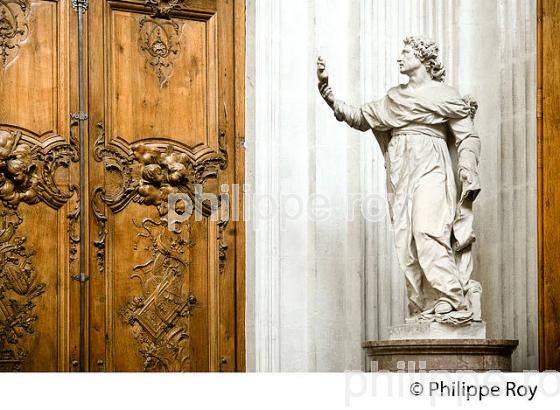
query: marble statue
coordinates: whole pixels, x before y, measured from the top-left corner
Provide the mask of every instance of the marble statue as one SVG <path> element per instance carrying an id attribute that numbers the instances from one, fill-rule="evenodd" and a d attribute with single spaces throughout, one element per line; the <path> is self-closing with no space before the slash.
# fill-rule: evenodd
<path id="1" fill-rule="evenodd" d="M 481 148 L 480 140 L 472 122 L 478 106 L 471 97 L 462 97 L 456 89 L 444 84 L 445 69 L 439 57 L 439 48 L 435 42 L 422 36 L 411 36 L 404 39 L 404 47 L 397 61 L 401 72 L 409 78 L 408 83 L 391 88 L 382 99 L 359 106 L 352 106 L 336 98 L 330 85 L 325 61 L 319 56 L 317 63 L 318 84 L 321 95 L 333 111 L 337 120 L 346 122 L 350 127 L 363 131 L 372 130 L 385 157 L 389 211 L 394 233 L 399 265 L 405 276 L 409 306 L 409 322 L 424 321 L 460 325 L 480 320 L 480 283 L 472 279 L 473 265 L 471 249 L 474 241 L 472 205 L 480 191 L 478 167 Z"/>

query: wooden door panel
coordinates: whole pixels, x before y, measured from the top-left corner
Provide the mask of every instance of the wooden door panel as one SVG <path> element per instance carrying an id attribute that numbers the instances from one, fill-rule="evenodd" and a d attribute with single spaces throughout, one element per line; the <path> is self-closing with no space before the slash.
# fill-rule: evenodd
<path id="1" fill-rule="evenodd" d="M 211 130 L 216 130 L 216 101 L 215 97 L 216 77 L 215 19 L 212 15 L 202 21 L 185 18 L 168 20 L 153 18 L 133 11 L 111 10 L 108 45 L 111 59 L 109 78 L 109 100 L 111 116 L 111 128 L 114 133 L 128 141 L 135 141 L 151 136 L 166 137 L 190 146 L 204 143 L 208 145 L 210 137 L 215 147 L 217 141 Z"/>
<path id="2" fill-rule="evenodd" d="M 169 194 L 183 194 L 194 200 L 197 185 L 203 186 L 203 192 L 218 193 L 218 185 L 235 183 L 228 149 L 233 146 L 235 126 L 233 47 L 233 5 L 226 1 L 197 1 L 175 2 L 137 0 L 133 1 L 107 1 L 92 3 L 88 12 L 90 30 L 90 174 L 92 214 L 90 232 L 96 240 L 96 252 L 91 252 L 90 327 L 90 369 L 110 371 L 211 371 L 236 369 L 236 313 L 235 272 L 231 260 L 226 268 L 227 253 L 235 252 L 234 244 L 228 250 L 229 225 L 215 218 L 208 206 L 203 206 L 200 213 L 177 225 L 175 232 L 167 227 L 167 202 Z"/>
<path id="3" fill-rule="evenodd" d="M 0 91 L 9 103 L 3 103 L 0 107 L 0 115 L 4 123 L 14 124 L 40 135 L 57 132 L 59 120 L 67 121 L 68 113 L 60 119 L 60 103 L 56 91 L 59 87 L 58 77 L 60 69 L 59 60 L 61 56 L 57 43 L 59 3 L 50 1 L 31 2 L 27 1 L 20 4 L 16 2 L 7 2 L 3 0 L 0 4 L 5 24 L 14 29 L 0 37 L 0 64 L 3 68 L 3 72 Z M 33 107 L 33 115 L 30 114 Z"/>
<path id="4" fill-rule="evenodd" d="M 145 206 L 133 204 L 127 210 L 114 216 L 114 243 L 118 243 L 118 252 L 111 250 L 115 257 L 112 269 L 115 273 L 111 291 L 114 304 L 111 310 L 114 323 L 113 368 L 122 371 L 154 370 L 161 371 L 177 371 L 208 370 L 209 363 L 208 314 L 208 258 L 207 239 L 208 225 L 207 221 L 185 224 L 181 236 L 168 231 L 167 226 L 157 226 L 161 215 L 154 209 L 146 210 Z M 168 344 L 178 351 L 170 351 Z M 182 246 L 178 243 L 181 239 L 185 242 Z M 172 325 L 171 331 L 167 330 L 167 325 Z M 171 303 L 164 302 L 170 297 Z M 166 252 L 173 252 L 170 257 Z M 151 347 L 154 351 L 149 353 Z"/>
<path id="5" fill-rule="evenodd" d="M 73 308 L 70 304 L 71 270 L 74 266 L 70 254 L 75 244 L 69 235 L 69 223 L 76 220 L 66 218 L 75 205 L 75 188 L 70 188 L 69 166 L 78 160 L 77 147 L 71 142 L 70 107 L 73 100 L 70 91 L 69 59 L 70 37 L 70 9 L 68 1 L 24 0 L 0 0 L 0 132 L 0 370 L 47 371 L 66 370 L 70 369 L 70 355 L 77 352 L 77 329 L 70 326 Z"/>

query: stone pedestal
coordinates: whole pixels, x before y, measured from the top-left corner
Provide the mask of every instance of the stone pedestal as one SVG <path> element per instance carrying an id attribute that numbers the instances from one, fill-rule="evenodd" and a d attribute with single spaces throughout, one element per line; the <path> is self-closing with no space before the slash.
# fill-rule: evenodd
<path id="1" fill-rule="evenodd" d="M 408 322 L 402 325 L 389 327 L 389 340 L 400 340 L 439 339 L 486 339 L 486 324 L 482 321 L 473 322 L 460 326 L 452 325 L 443 323 L 431 322 Z"/>
<path id="2" fill-rule="evenodd" d="M 403 340 L 369 341 L 362 344 L 368 355 L 368 371 L 412 372 L 435 371 L 455 372 L 460 371 L 497 371 L 510 372 L 512 367 L 511 362 L 511 356 L 518 344 L 517 340 L 462 339 L 409 339 Z"/>

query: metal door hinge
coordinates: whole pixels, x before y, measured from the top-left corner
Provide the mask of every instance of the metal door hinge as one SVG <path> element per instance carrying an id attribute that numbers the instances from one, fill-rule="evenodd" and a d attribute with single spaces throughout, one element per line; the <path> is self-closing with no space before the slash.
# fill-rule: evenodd
<path id="1" fill-rule="evenodd" d="M 86 275 L 82 273 L 77 275 L 72 276 L 72 278 L 73 280 L 81 283 L 85 283 L 90 279 L 89 276 Z"/>
<path id="2" fill-rule="evenodd" d="M 87 10 L 88 6 L 88 0 L 72 0 L 72 5 L 74 9 L 74 10 L 84 12 Z"/>
<path id="3" fill-rule="evenodd" d="M 70 116 L 72 120 L 82 121 L 86 121 L 88 118 L 88 113 L 86 112 L 73 112 L 75 113 L 71 113 Z"/>

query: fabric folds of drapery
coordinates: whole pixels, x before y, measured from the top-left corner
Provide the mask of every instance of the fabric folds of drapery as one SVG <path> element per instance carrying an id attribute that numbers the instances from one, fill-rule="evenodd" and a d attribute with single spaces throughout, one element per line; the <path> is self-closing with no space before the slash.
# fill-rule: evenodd
<path id="1" fill-rule="evenodd" d="M 419 90 L 410 90 L 405 86 L 393 87 L 383 99 L 355 107 L 335 99 L 334 113 L 337 120 L 344 121 L 354 128 L 364 131 L 371 129 L 375 134 L 386 160 L 388 197 L 399 262 L 406 276 L 411 313 L 433 314 L 435 304 L 442 300 L 449 302 L 456 311 L 435 320 L 459 323 L 472 319 L 479 317 L 478 307 L 473 305 L 473 295 L 481 292 L 479 283 L 471 279 L 473 267 L 471 249 L 474 240 L 472 204 L 480 191 L 478 168 L 481 145 L 473 123 L 473 102 L 467 98 L 462 98 L 456 90 L 442 83 Z M 446 140 L 450 136 L 454 136 L 457 164 L 452 163 Z M 456 182 L 454 172 L 462 176 Z"/>

